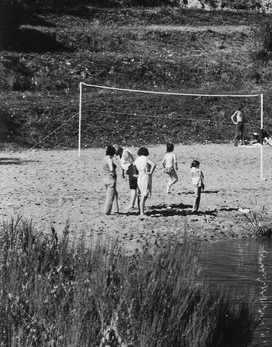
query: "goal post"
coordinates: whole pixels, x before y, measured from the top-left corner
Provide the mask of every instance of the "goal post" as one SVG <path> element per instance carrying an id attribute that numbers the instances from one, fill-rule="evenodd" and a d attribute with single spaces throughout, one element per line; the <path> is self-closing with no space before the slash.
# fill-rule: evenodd
<path id="1" fill-rule="evenodd" d="M 81 150 L 81 134 L 82 116 L 82 101 L 83 87 L 84 83 L 80 82 L 79 87 L 79 121 L 78 128 L 79 126 L 78 133 L 78 155 L 80 158 Z"/>
<path id="2" fill-rule="evenodd" d="M 260 176 L 261 180 L 265 180 L 263 172 L 263 145 L 261 145 L 260 148 Z M 263 129 L 263 107 L 264 109 L 263 100 L 263 93 L 261 93 L 260 96 L 260 100 L 261 106 L 260 104 L 261 112 L 261 127 L 259 128 Z"/>
<path id="3" fill-rule="evenodd" d="M 260 103 L 258 107 L 260 120 L 260 129 L 262 129 L 264 121 L 263 119 L 264 113 L 263 111 L 264 107 L 263 97 L 263 93 L 253 94 L 216 94 L 194 93 L 170 92 L 168 91 L 164 92 L 160 91 L 144 90 L 121 88 L 113 87 L 91 84 L 80 82 L 79 85 L 79 114 L 78 137 L 78 156 L 80 157 L 81 153 L 82 139 L 82 123 L 83 101 L 83 87 L 90 88 L 98 93 L 100 92 L 107 93 L 120 93 L 133 94 L 134 97 L 145 94 L 151 98 L 158 97 L 178 97 L 201 98 L 237 98 L 239 99 L 260 98 Z M 260 146 L 260 176 L 261 180 L 264 180 L 263 167 L 263 146 Z M 125 110 L 122 116 L 137 116 L 137 113 L 127 114 Z M 155 118 L 157 115 L 148 115 L 145 117 L 151 117 Z M 93 104 L 91 105 L 95 105 L 95 100 L 92 100 Z M 121 114 L 120 109 L 117 114 Z M 106 106 L 107 110 L 110 106 Z M 118 103 L 118 100 L 115 102 Z"/>

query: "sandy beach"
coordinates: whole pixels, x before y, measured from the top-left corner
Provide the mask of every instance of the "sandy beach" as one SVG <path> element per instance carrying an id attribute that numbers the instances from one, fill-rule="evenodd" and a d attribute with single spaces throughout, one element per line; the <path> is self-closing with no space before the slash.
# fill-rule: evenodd
<path id="1" fill-rule="evenodd" d="M 253 213 L 260 212 L 264 223 L 271 221 L 272 213 L 271 197 L 272 181 L 272 147 L 263 147 L 263 164 L 261 172 L 261 151 L 259 146 L 243 147 L 235 147 L 231 144 L 211 144 L 197 145 L 175 145 L 179 166 L 179 180 L 173 188 L 171 195 L 165 195 L 167 177 L 163 172 L 161 161 L 165 152 L 165 145 L 149 146 L 150 158 L 158 164 L 153 177 L 153 194 L 147 201 L 146 218 L 140 219 L 136 210 L 127 212 L 126 208 L 129 203 L 129 195 L 128 180 L 121 177 L 121 170 L 118 160 L 115 160 L 118 167 L 118 186 L 120 209 L 120 215 L 105 216 L 102 212 L 105 196 L 105 191 L 101 177 L 101 160 L 105 153 L 105 149 L 84 149 L 79 158 L 77 150 L 55 151 L 36 150 L 17 152 L 2 152 L 0 157 L 1 171 L 1 201 L 0 210 L 2 222 L 8 221 L 19 216 L 32 222 L 40 230 L 47 232 L 53 227 L 61 235 L 67 222 L 75 235 L 80 235 L 83 230 L 88 238 L 108 236 L 118 240 L 129 250 L 139 249 L 144 242 L 159 243 L 165 238 L 176 236 L 182 241 L 185 235 L 193 240 L 214 241 L 233 238 L 250 237 L 250 222 L 243 211 L 247 211 L 249 218 Z M 201 197 L 200 212 L 197 216 L 190 213 L 194 197 L 190 174 L 190 164 L 193 159 L 199 160 L 204 174 L 206 188 Z M 130 148 L 135 155 L 139 148 Z"/>

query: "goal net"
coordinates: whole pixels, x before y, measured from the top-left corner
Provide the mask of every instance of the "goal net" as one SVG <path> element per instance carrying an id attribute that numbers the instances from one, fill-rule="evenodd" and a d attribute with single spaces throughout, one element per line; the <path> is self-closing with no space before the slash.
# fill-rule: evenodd
<path id="1" fill-rule="evenodd" d="M 169 141 L 175 143 L 188 143 L 231 142 L 234 137 L 234 125 L 231 120 L 231 116 L 242 104 L 245 108 L 247 121 L 245 129 L 245 137 L 248 144 L 253 140 L 253 132 L 259 132 L 264 126 L 263 103 L 263 94 L 249 94 L 245 95 L 221 94 L 212 95 L 208 94 L 163 92 L 118 88 L 94 85 L 81 82 L 79 86 L 80 90 L 79 109 L 79 127 L 78 150 L 79 157 L 81 149 L 90 146 L 103 147 L 111 143 L 121 143 L 128 145 L 160 144 Z M 263 180 L 263 151 L 260 145 L 261 176 Z"/>

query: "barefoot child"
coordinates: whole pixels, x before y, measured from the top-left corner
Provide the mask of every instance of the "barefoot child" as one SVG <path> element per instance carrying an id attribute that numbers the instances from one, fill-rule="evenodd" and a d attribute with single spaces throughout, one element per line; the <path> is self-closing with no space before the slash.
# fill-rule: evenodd
<path id="1" fill-rule="evenodd" d="M 201 195 L 201 191 L 205 189 L 204 182 L 204 176 L 202 172 L 199 167 L 200 166 L 200 162 L 196 160 L 193 160 L 192 164 L 191 162 L 191 171 L 192 183 L 195 189 L 195 198 L 193 207 L 192 212 L 193 213 L 197 212 L 199 208 L 200 201 Z"/>
<path id="2" fill-rule="evenodd" d="M 129 183 L 130 193 L 131 191 L 130 198 L 130 203 L 127 209 L 134 209 L 135 201 L 136 203 L 137 191 L 137 179 L 134 175 L 134 170 L 133 163 L 135 159 L 131 151 L 126 148 L 124 148 L 117 144 L 116 147 L 116 156 L 119 156 L 122 169 L 122 177 L 125 178 L 125 172 L 128 176 Z"/>
<path id="3" fill-rule="evenodd" d="M 168 175 L 169 179 L 166 189 L 166 194 L 169 194 L 171 186 L 177 182 L 178 180 L 177 172 L 176 171 L 178 170 L 177 159 L 176 155 L 174 152 L 174 145 L 171 143 L 167 143 L 166 148 L 166 153 L 162 161 L 162 165 L 164 169 L 164 172 Z"/>

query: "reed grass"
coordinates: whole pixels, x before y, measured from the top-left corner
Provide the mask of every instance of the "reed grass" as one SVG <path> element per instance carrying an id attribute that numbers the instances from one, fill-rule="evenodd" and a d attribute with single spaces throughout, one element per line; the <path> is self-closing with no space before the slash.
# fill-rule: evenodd
<path id="1" fill-rule="evenodd" d="M 83 236 L 80 241 L 74 243 L 67 225 L 60 240 L 53 228 L 50 234 L 41 233 L 29 222 L 19 218 L 3 225 L 0 229 L 1 268 L 0 295 L 0 346 L 7 347 L 37 346 L 94 347 L 156 347 L 165 346 L 178 347 L 226 346 L 239 347 L 248 346 L 252 339 L 254 330 L 257 324 L 257 317 L 252 300 L 245 296 L 238 301 L 226 291 L 211 289 L 200 276 L 196 248 L 186 243 L 182 245 L 168 241 L 159 251 L 152 252 L 147 244 L 142 251 L 127 256 L 117 243 L 105 240 L 91 245 L 87 248 Z"/>
<path id="2" fill-rule="evenodd" d="M 266 220 L 265 216 L 266 212 L 266 207 L 264 206 L 260 206 L 262 207 L 257 207 L 252 210 L 248 213 L 244 213 L 244 215 L 249 223 L 250 223 L 250 229 L 254 237 L 265 237 L 270 238 L 272 235 L 272 225 L 270 221 L 268 222 L 264 221 Z"/>

